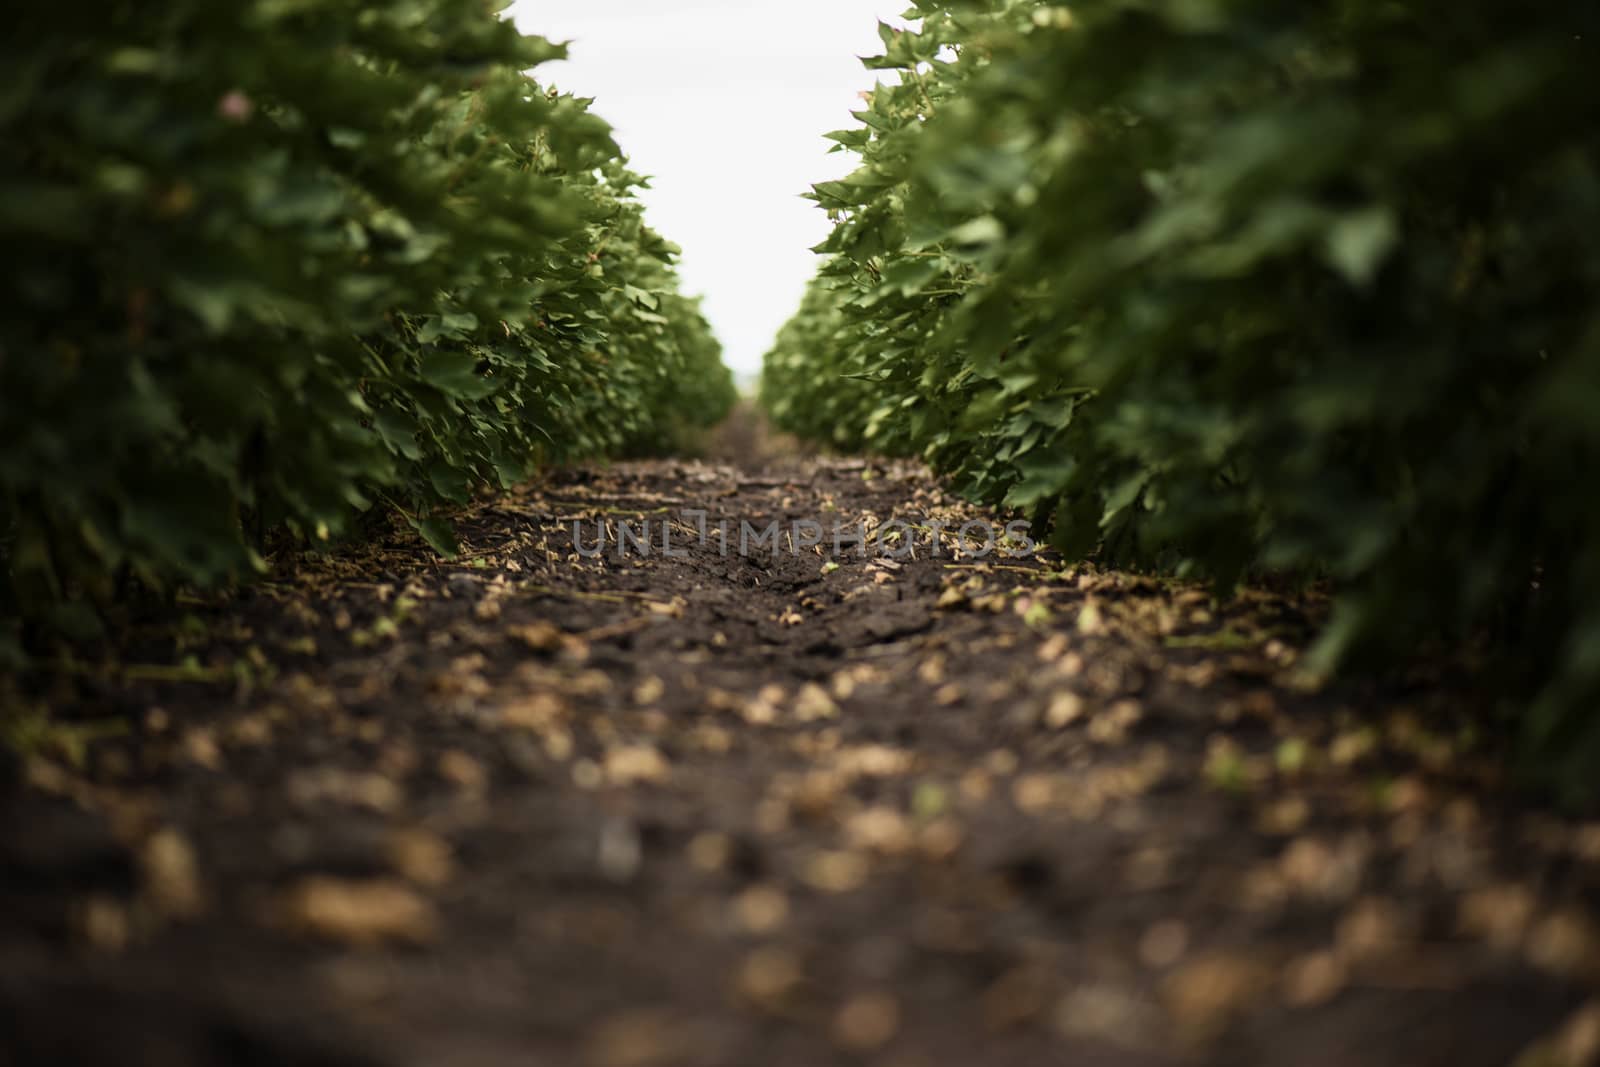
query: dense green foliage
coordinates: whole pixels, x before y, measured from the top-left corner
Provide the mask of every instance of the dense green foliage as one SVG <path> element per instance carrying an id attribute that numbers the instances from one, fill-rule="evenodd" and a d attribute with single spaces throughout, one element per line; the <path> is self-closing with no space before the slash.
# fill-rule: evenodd
<path id="1" fill-rule="evenodd" d="M 1341 597 L 1313 663 L 1324 671 L 1359 654 L 1401 658 L 1432 642 L 1496 651 L 1543 767 L 1576 784 L 1600 762 L 1600 500 L 1585 480 L 1600 458 L 1600 111 L 1600 8 L 1574 0 L 1546 4 L 1226 0 L 1166 4 L 1101 0 L 1061 8 L 1029 0 L 921 0 L 907 32 L 884 28 L 885 54 L 868 64 L 901 72 L 836 140 L 863 158 L 852 177 L 816 186 L 815 197 L 836 221 L 819 279 L 767 362 L 763 390 L 780 425 L 835 444 L 923 454 L 976 497 L 1029 510 L 1067 552 L 1231 582 L 1250 571 L 1332 578 Z"/>
<path id="2" fill-rule="evenodd" d="M 0 543 L 11 581 L 0 583 L 0 606 L 80 627 L 127 575 L 153 587 L 233 579 L 257 567 L 260 531 L 284 526 L 304 538 L 327 539 L 380 500 L 400 508 L 434 544 L 448 551 L 453 535 L 434 510 L 484 485 L 516 482 L 537 462 L 675 446 L 688 425 L 718 418 L 733 402 L 732 380 L 697 305 L 677 293 L 673 247 L 645 227 L 617 146 L 585 101 L 547 91 L 522 73 L 563 50 L 517 31 L 482 0 L 257 0 L 236 4 L 160 0 L 110 3 L 88 13 L 60 4 L 19 11 L 0 49 L 0 233 L 10 264 L 8 291 L 0 298 Z"/>

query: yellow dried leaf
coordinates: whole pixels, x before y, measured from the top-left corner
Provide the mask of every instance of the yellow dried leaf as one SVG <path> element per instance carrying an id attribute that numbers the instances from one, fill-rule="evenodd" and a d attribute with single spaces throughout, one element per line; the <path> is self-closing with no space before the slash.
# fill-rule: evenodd
<path id="1" fill-rule="evenodd" d="M 437 920 L 431 903 L 408 887 L 393 881 L 349 881 L 325 877 L 311 877 L 288 892 L 279 907 L 284 922 L 305 934 L 358 947 L 371 947 L 392 942 L 419 944 L 432 940 L 437 932 Z"/>

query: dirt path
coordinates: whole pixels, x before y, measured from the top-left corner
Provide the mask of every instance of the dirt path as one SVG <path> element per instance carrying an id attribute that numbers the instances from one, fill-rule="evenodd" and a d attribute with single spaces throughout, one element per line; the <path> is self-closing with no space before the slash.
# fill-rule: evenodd
<path id="1" fill-rule="evenodd" d="M 569 473 L 475 510 L 462 526 L 468 558 L 442 565 L 398 532 L 374 549 L 305 563 L 225 604 L 190 603 L 179 621 L 129 621 L 118 670 L 81 667 L 21 681 L 9 697 L 52 707 L 67 727 L 45 732 L 37 756 L 8 766 L 0 844 L 0 1064 L 300 1064 L 812 1067 L 866 1062 L 890 1067 L 1219 1064 L 1499 1067 L 1554 1033 L 1576 1054 L 1599 1045 L 1600 827 L 1525 808 L 1503 794 L 1486 742 L 1461 729 L 1467 698 L 1441 677 L 1306 696 L 1287 684 L 1315 602 L 1256 593 L 1219 607 L 1200 589 L 1034 561 L 959 562 L 923 543 L 899 565 L 809 552 L 726 554 L 677 527 L 672 558 L 575 558 L 572 521 L 675 519 L 686 508 L 738 521 L 959 520 L 969 515 L 917 469 L 829 459 L 763 468 L 672 461 Z M 12 730 L 37 728 L 23 707 Z"/>

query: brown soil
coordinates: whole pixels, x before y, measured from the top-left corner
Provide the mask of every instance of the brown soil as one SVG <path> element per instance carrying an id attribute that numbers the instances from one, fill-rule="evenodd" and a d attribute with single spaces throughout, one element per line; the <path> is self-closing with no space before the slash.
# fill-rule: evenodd
<path id="1" fill-rule="evenodd" d="M 0 684 L 12 704 L 8 729 L 31 752 L 0 775 L 0 1064 L 730 1067 L 1256 1064 L 1304 1067 L 1501 1067 L 1539 1043 L 1576 1064 L 1600 1049 L 1600 828 L 1530 806 L 1503 787 L 1492 745 L 1466 728 L 1472 700 L 1440 674 L 1307 693 L 1295 670 L 1319 600 L 1254 591 L 1217 605 L 1204 589 L 1039 559 L 982 563 L 932 556 L 926 540 L 900 565 L 815 553 L 738 556 L 674 533 L 687 558 L 574 558 L 571 520 L 668 519 L 691 507 L 740 521 L 966 517 L 920 469 L 855 460 L 787 460 L 759 468 L 732 464 L 663 461 L 567 472 L 475 508 L 460 521 L 466 556 L 441 563 L 402 529 L 363 549 L 279 562 L 272 582 L 168 616 L 128 621 L 111 656 Z"/>

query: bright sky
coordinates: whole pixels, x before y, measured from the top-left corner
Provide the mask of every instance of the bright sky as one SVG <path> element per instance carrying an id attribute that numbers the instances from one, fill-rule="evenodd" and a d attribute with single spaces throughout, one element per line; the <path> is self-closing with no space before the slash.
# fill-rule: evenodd
<path id="1" fill-rule="evenodd" d="M 539 77 L 563 90 L 597 99 L 593 109 L 612 124 L 634 170 L 652 176 L 652 188 L 642 194 L 652 226 L 685 249 L 680 268 L 686 291 L 706 295 L 705 309 L 726 350 L 725 360 L 742 376 L 755 373 L 778 328 L 794 311 L 819 258 L 808 249 L 825 238 L 829 224 L 819 208 L 798 196 L 816 182 L 838 177 L 853 167 L 855 156 L 829 155 L 820 134 L 856 124 L 848 112 L 862 106 L 856 94 L 872 88 L 878 73 L 863 69 L 857 57 L 880 53 L 877 19 L 898 23 L 910 0 L 516 0 L 509 12 L 523 31 L 572 42 L 570 61 L 542 66 Z"/>

